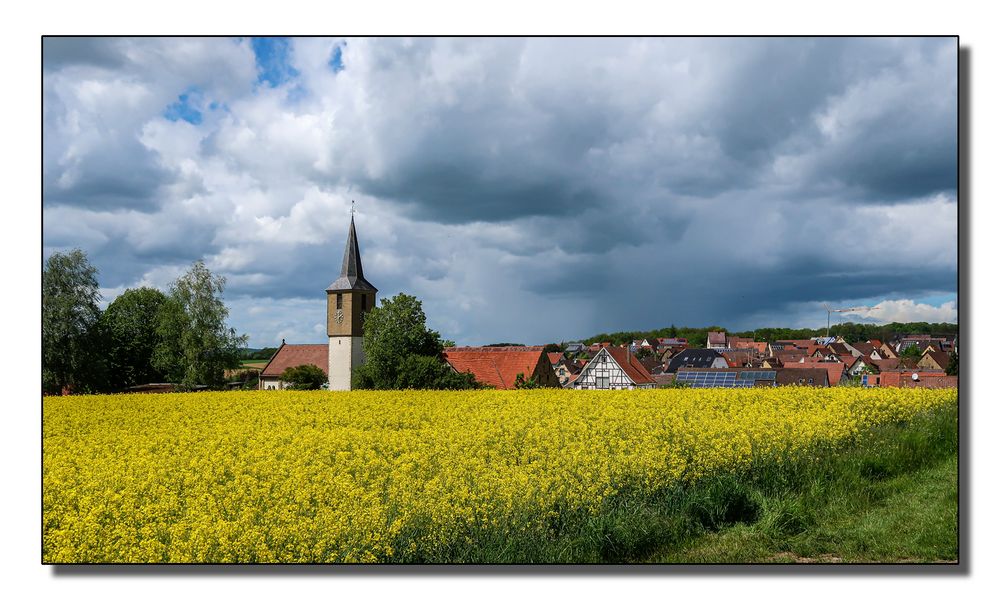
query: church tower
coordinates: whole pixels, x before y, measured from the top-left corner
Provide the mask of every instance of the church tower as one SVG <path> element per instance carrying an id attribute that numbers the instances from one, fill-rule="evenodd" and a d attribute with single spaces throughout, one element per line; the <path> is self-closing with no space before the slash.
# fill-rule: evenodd
<path id="1" fill-rule="evenodd" d="M 329 360 L 328 369 L 330 390 L 350 390 L 353 369 L 365 362 L 363 347 L 363 320 L 366 313 L 374 307 L 377 289 L 364 278 L 354 221 L 352 214 L 347 242 L 340 275 L 327 289 L 327 328 L 329 339 Z"/>

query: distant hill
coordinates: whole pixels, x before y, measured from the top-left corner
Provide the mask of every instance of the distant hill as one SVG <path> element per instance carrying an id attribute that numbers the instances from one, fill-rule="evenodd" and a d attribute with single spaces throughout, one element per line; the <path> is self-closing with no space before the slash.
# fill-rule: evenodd
<path id="1" fill-rule="evenodd" d="M 241 358 L 245 360 L 259 360 L 268 361 L 278 349 L 274 347 L 266 347 L 264 348 L 247 348 L 243 350 Z"/>

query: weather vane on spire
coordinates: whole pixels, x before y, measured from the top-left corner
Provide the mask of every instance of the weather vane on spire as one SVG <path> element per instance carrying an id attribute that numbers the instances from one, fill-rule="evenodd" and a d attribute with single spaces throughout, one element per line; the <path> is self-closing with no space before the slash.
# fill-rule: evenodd
<path id="1" fill-rule="evenodd" d="M 351 203 L 351 215 L 353 219 L 353 217 L 355 213 L 355 201 L 356 200 L 352 199 Z"/>

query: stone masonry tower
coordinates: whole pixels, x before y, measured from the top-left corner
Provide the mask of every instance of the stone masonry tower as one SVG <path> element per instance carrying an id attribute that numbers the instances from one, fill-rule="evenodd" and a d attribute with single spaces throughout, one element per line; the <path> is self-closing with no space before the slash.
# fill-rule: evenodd
<path id="1" fill-rule="evenodd" d="M 363 318 L 375 305 L 377 289 L 364 278 L 353 215 L 351 221 L 340 275 L 327 289 L 327 328 L 329 339 L 329 360 L 328 369 L 330 390 L 350 390 L 353 369 L 366 361 L 362 346 L 363 336 Z"/>

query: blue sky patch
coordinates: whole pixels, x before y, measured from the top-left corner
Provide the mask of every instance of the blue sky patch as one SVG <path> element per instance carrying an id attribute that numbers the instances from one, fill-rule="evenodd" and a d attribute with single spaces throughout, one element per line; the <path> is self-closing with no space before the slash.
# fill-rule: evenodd
<path id="1" fill-rule="evenodd" d="M 290 45 L 289 38 L 277 37 L 267 37 L 263 38 L 252 38 L 251 42 L 256 61 L 259 83 L 266 83 L 271 87 L 276 87 L 296 77 L 300 73 L 290 65 Z"/>
<path id="2" fill-rule="evenodd" d="M 328 63 L 334 72 L 338 72 L 344 69 L 342 58 L 342 49 L 345 44 L 337 44 L 334 48 Z"/>
<path id="3" fill-rule="evenodd" d="M 164 117 L 171 121 L 183 120 L 195 125 L 201 124 L 202 120 L 202 114 L 196 107 L 201 95 L 201 89 L 196 87 L 191 87 L 183 93 L 178 96 L 178 101 L 167 106 L 163 113 Z"/>

